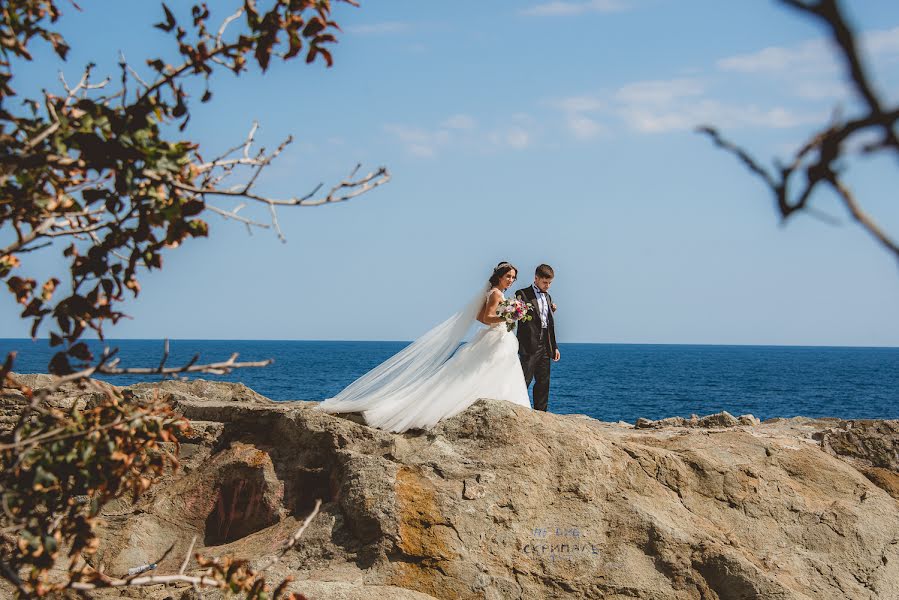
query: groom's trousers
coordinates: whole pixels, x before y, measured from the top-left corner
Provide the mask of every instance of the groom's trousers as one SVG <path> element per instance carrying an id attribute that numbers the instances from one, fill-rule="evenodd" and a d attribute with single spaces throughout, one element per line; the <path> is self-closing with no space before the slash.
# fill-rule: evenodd
<path id="1" fill-rule="evenodd" d="M 549 342 L 546 328 L 542 329 L 539 343 L 533 354 L 519 354 L 527 388 L 530 384 L 534 380 L 533 397 L 533 409 L 547 411 L 550 384 L 551 364 L 549 356 Z"/>

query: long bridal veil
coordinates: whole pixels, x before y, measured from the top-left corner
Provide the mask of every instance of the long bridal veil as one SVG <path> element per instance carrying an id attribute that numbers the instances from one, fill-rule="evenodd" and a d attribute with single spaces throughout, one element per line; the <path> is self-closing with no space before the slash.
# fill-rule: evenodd
<path id="1" fill-rule="evenodd" d="M 334 397 L 319 403 L 318 408 L 328 413 L 363 412 L 367 424 L 397 431 L 403 431 L 411 427 L 421 426 L 423 406 L 415 406 L 426 402 L 428 393 L 434 393 L 435 380 L 441 369 L 457 350 L 474 322 L 477 315 L 486 300 L 489 283 L 458 312 L 423 335 L 401 351 L 354 382 Z"/>

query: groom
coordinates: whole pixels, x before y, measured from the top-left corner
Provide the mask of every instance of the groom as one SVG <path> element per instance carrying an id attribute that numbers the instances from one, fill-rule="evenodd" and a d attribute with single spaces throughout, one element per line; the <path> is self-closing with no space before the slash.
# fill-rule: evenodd
<path id="1" fill-rule="evenodd" d="M 518 321 L 517 335 L 519 343 L 519 356 L 527 387 L 534 379 L 533 400 L 533 409 L 547 411 L 550 380 L 551 361 L 561 360 L 555 337 L 553 312 L 557 309 L 548 291 L 554 277 L 554 270 L 548 265 L 542 264 L 537 267 L 533 285 L 517 290 L 514 295 L 522 301 L 530 303 L 533 308 L 531 321 Z"/>

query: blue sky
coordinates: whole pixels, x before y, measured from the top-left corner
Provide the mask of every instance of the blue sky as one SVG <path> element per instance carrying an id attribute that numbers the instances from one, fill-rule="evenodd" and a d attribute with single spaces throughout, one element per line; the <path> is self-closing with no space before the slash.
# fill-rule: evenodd
<path id="1" fill-rule="evenodd" d="M 412 339 L 465 303 L 498 261 L 508 260 L 521 267 L 520 282 L 528 282 L 540 261 L 554 266 L 559 340 L 567 342 L 858 345 L 899 345 L 899 264 L 849 219 L 835 199 L 822 194 L 813 205 L 841 222 L 839 226 L 802 214 L 781 225 L 766 189 L 735 160 L 692 131 L 696 124 L 710 123 L 769 163 L 773 156 L 787 157 L 839 107 L 850 117 L 857 108 L 820 28 L 778 3 L 755 0 L 604 0 L 559 2 L 363 1 L 361 7 L 337 6 L 334 16 L 344 29 L 331 69 L 294 62 L 274 65 L 267 75 L 216 76 L 213 102 L 195 110 L 188 132 L 210 154 L 241 141 L 256 118 L 261 143 L 271 148 L 290 133 L 298 140 L 262 175 L 261 190 L 278 197 L 304 194 L 320 182 L 335 183 L 361 161 L 365 170 L 385 164 L 394 176 L 389 184 L 350 202 L 328 207 L 283 209 L 278 216 L 287 240 L 210 215 L 212 235 L 168 253 L 163 272 L 143 275 L 143 293 L 124 309 L 135 318 L 108 329 L 111 338 L 340 339 Z M 68 8 L 60 26 L 74 49 L 64 66 L 42 51 L 35 66 L 16 80 L 22 94 L 54 86 L 57 69 L 75 80 L 88 59 L 113 77 L 119 49 L 132 61 L 170 51 L 166 36 L 149 26 L 162 15 L 159 4 L 133 1 L 116 3 L 82 2 L 82 14 Z M 851 14 L 883 97 L 899 101 L 899 3 L 853 1 Z M 899 234 L 896 163 L 883 159 L 851 160 L 848 179 L 868 210 L 889 230 Z M 8 294 L 1 298 L 0 337 L 26 337 L 28 329 Z M 27 257 L 38 276 L 61 264 L 55 255 Z M 210 2 L 215 24 L 228 15 L 229 2 Z M 247 212 L 264 221 L 267 211 L 248 206 Z"/>

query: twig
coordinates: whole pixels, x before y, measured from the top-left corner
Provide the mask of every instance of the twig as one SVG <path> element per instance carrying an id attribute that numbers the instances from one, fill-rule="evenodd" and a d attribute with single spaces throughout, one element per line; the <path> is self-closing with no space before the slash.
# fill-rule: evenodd
<path id="1" fill-rule="evenodd" d="M 158 370 L 162 370 L 168 358 L 169 354 L 169 341 L 167 337 L 164 341 L 163 355 L 159 365 Z"/>
<path id="2" fill-rule="evenodd" d="M 360 195 L 388 182 L 391 178 L 387 168 L 381 167 L 360 180 L 354 181 L 344 181 L 333 187 L 327 196 L 315 199 L 311 193 L 301 197 L 295 197 L 288 199 L 275 199 L 237 190 L 228 190 L 217 188 L 199 188 L 174 181 L 168 182 L 173 186 L 185 191 L 201 195 L 214 195 L 219 196 L 242 197 L 276 206 L 317 206 L 345 201 Z M 335 194 L 341 189 L 353 189 L 353 191 L 342 195 Z M 151 173 L 158 180 L 158 174 Z"/>
<path id="3" fill-rule="evenodd" d="M 73 590 L 86 591 L 112 587 L 142 586 L 149 585 L 179 583 L 188 583 L 201 586 L 216 587 L 220 587 L 222 583 L 213 577 L 207 576 L 192 576 L 177 574 L 179 575 L 165 575 L 143 576 L 130 579 L 115 579 L 111 578 L 107 579 L 101 584 L 81 582 L 70 582 L 66 587 Z"/>
<path id="4" fill-rule="evenodd" d="M 832 178 L 830 182 L 856 221 L 857 221 L 886 248 L 899 257 L 899 245 L 888 237 L 877 224 L 860 206 L 857 202 L 852 192 L 837 178 Z"/>
<path id="5" fill-rule="evenodd" d="M 194 535 L 191 542 L 187 552 L 186 551 L 185 557 L 179 570 L 179 574 L 183 575 L 184 574 L 189 563 L 192 555 L 192 551 L 197 540 L 197 536 Z"/>
<path id="6" fill-rule="evenodd" d="M 264 572 L 278 562 L 290 550 L 297 544 L 305 530 L 314 518 L 319 512 L 322 503 L 321 499 L 317 499 L 312 511 L 306 518 L 299 529 L 294 533 L 292 537 L 287 540 L 278 553 L 262 565 L 259 569 L 260 572 Z"/>
<path id="7" fill-rule="evenodd" d="M 245 204 L 240 205 L 231 211 L 226 211 L 208 203 L 206 208 L 228 219 L 232 219 L 246 224 L 249 226 L 253 226 L 261 228 L 269 228 L 270 225 L 263 223 L 257 222 L 237 214 L 237 210 L 245 206 Z"/>

